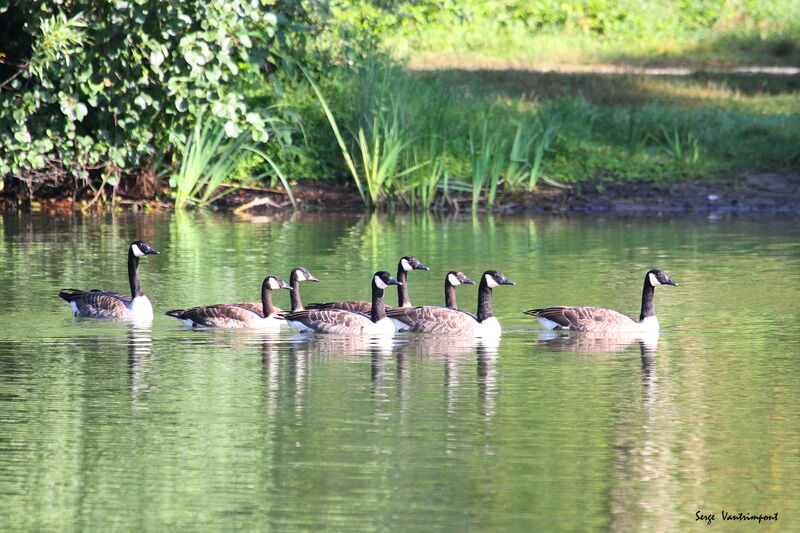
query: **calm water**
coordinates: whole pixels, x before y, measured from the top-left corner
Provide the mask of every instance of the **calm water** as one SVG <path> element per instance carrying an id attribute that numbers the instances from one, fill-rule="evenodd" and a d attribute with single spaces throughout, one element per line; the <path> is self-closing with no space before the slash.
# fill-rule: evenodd
<path id="1" fill-rule="evenodd" d="M 762 523 L 758 531 L 800 531 L 800 228 L 796 221 L 699 219 L 664 221 L 541 218 L 315 217 L 241 220 L 196 214 L 71 218 L 13 215 L 0 222 L 0 531 L 185 531 L 208 530 L 288 531 L 509 531 L 554 530 L 673 531 L 705 526 L 695 513 L 715 514 L 714 527 L 732 531 L 754 529 L 754 523 L 722 523 L 721 512 L 778 515 L 778 523 Z M 441 304 L 444 273 L 456 267 L 477 280 L 484 269 L 497 268 L 518 285 L 494 290 L 495 311 L 505 332 L 499 345 L 476 345 L 455 339 L 402 334 L 389 343 L 373 344 L 359 339 L 187 328 L 162 313 L 175 307 L 258 299 L 260 281 L 269 272 L 288 278 L 290 268 L 302 264 L 323 281 L 301 286 L 304 302 L 368 297 L 371 273 L 381 268 L 394 272 L 400 255 L 414 254 L 432 270 L 409 274 L 412 302 Z M 680 286 L 658 288 L 655 302 L 663 330 L 656 344 L 629 340 L 546 335 L 521 310 L 552 304 L 601 305 L 637 315 L 644 271 L 662 267 Z M 126 291 L 126 245 L 138 237 L 163 252 L 142 260 L 142 284 L 158 315 L 151 327 L 74 318 L 56 293 L 65 286 Z M 475 287 L 458 288 L 460 307 L 475 310 Z M 275 302 L 288 307 L 287 290 Z"/>

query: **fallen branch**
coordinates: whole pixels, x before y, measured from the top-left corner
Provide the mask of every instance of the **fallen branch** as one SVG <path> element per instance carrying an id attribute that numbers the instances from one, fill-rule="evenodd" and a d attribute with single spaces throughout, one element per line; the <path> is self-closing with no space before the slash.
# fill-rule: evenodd
<path id="1" fill-rule="evenodd" d="M 256 187 L 242 186 L 227 184 L 220 184 L 217 188 L 237 188 L 241 190 L 255 191 L 262 192 L 267 192 L 277 194 L 287 195 L 288 194 L 285 190 L 281 189 L 272 189 Z"/>
<path id="2" fill-rule="evenodd" d="M 285 202 L 278 204 L 268 197 L 261 197 L 253 200 L 234 209 L 233 212 L 235 214 L 241 214 L 256 206 L 266 205 L 277 208 L 282 209 L 290 205 L 290 202 Z"/>

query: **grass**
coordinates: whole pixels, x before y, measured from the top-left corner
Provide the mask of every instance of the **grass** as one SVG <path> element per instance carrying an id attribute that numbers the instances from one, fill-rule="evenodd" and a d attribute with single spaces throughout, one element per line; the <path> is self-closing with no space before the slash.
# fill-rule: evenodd
<path id="1" fill-rule="evenodd" d="M 634 180 L 733 179 L 746 172 L 795 170 L 800 164 L 800 75 L 791 76 L 726 72 L 713 69 L 752 64 L 790 66 L 800 64 L 800 40 L 796 39 L 800 4 L 787 0 L 771 0 L 765 4 L 700 1 L 670 18 L 674 4 L 666 0 L 613 3 L 580 3 L 585 9 L 627 9 L 623 22 L 586 12 L 591 29 L 582 28 L 585 19 L 568 17 L 564 27 L 531 27 L 480 12 L 480 3 L 512 9 L 508 3 L 468 0 L 463 6 L 478 7 L 474 18 L 417 20 L 412 26 L 396 24 L 382 37 L 387 49 L 404 63 L 371 59 L 330 69 L 312 84 L 313 100 L 304 97 L 305 87 L 294 87 L 290 93 L 306 122 L 308 157 L 296 176 L 349 175 L 368 207 L 399 204 L 422 209 L 450 208 L 460 203 L 475 209 L 498 207 L 505 194 L 588 180 Z M 689 66 L 689 70 L 647 75 L 635 69 L 647 66 Z M 517 9 L 540 9 L 540 4 L 518 3 Z M 698 24 L 684 24 L 684 17 L 694 17 Z M 338 156 L 329 148 L 339 146 Z"/>
<path id="2" fill-rule="evenodd" d="M 701 0 L 677 3 L 670 0 L 656 0 L 604 2 L 506 2 L 491 0 L 466 0 L 459 3 L 459 14 L 444 10 L 428 14 L 423 23 L 418 19 L 391 26 L 383 38 L 392 54 L 414 68 L 458 68 L 469 65 L 475 68 L 528 68 L 533 65 L 594 64 L 635 65 L 666 65 L 720 67 L 747 64 L 772 65 L 798 65 L 800 61 L 800 6 L 795 0 L 732 1 Z"/>
<path id="3" fill-rule="evenodd" d="M 252 176 L 245 180 L 231 181 L 245 162 L 245 155 L 249 152 L 263 159 L 282 183 L 293 207 L 297 206 L 287 179 L 277 164 L 264 152 L 245 143 L 245 136 L 241 135 L 232 139 L 227 136 L 222 125 L 214 119 L 206 119 L 202 115 L 197 117 L 194 127 L 184 143 L 180 155 L 180 168 L 170 178 L 169 183 L 173 190 L 175 210 L 183 210 L 188 206 L 202 208 L 210 205 L 215 201 L 241 187 L 265 177 L 268 173 Z M 219 191 L 222 184 L 229 185 Z"/>
<path id="4" fill-rule="evenodd" d="M 174 191 L 175 208 L 179 210 L 184 209 L 189 205 L 201 207 L 211 202 L 213 192 L 233 173 L 238 165 L 243 137 L 229 142 L 222 126 L 213 120 L 205 120 L 203 116 L 198 116 L 193 129 L 184 143 L 180 156 L 181 164 L 177 173 L 171 176 L 170 183 Z"/>
<path id="5" fill-rule="evenodd" d="M 309 147 L 332 145 L 326 136 L 334 134 L 344 157 L 338 162 L 343 173 L 349 171 L 367 206 L 401 203 L 414 208 L 445 208 L 458 200 L 473 207 L 495 208 L 504 193 L 537 188 L 543 178 L 548 183 L 574 183 L 585 179 L 670 180 L 689 178 L 722 178 L 743 172 L 796 167 L 800 161 L 800 105 L 795 81 L 783 77 L 754 79 L 738 75 L 715 77 L 713 82 L 701 77 L 648 77 L 621 75 L 452 70 L 436 72 L 370 65 L 366 71 L 343 70 L 325 80 L 323 101 L 329 128 L 310 128 Z M 320 112 L 320 104 L 311 102 L 305 110 L 306 117 Z"/>

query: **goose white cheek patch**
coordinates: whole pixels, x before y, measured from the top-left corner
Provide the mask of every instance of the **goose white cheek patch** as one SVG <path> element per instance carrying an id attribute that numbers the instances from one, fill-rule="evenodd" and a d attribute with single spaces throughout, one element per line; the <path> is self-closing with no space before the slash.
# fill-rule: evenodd
<path id="1" fill-rule="evenodd" d="M 455 275 L 451 274 L 448 275 L 448 280 L 449 284 L 453 286 L 457 286 L 461 284 L 461 283 Z"/>
<path id="2" fill-rule="evenodd" d="M 273 290 L 277 290 L 281 288 L 278 282 L 273 278 L 271 278 L 268 283 L 269 288 Z"/>
<path id="3" fill-rule="evenodd" d="M 131 246 L 131 251 L 132 249 L 134 255 L 138 257 L 142 257 L 145 255 L 138 246 L 139 245 L 134 244 L 132 245 Z"/>
<path id="4" fill-rule="evenodd" d="M 379 276 L 375 276 L 374 278 L 374 282 L 377 287 L 381 289 L 385 289 L 388 285 L 387 284 L 383 282 Z"/>
<path id="5" fill-rule="evenodd" d="M 413 270 L 413 268 L 411 264 L 405 259 L 402 259 L 401 261 L 401 265 L 404 271 L 409 271 Z"/>
<path id="6" fill-rule="evenodd" d="M 651 285 L 655 287 L 661 285 L 657 278 L 654 274 L 650 273 L 649 276 L 649 280 Z"/>
<path id="7" fill-rule="evenodd" d="M 298 271 L 297 276 L 297 280 L 300 281 L 307 281 L 308 279 L 305 273 L 301 271 Z"/>
<path id="8" fill-rule="evenodd" d="M 487 274 L 486 276 L 485 274 L 485 279 L 488 287 L 490 288 L 494 288 L 498 286 L 499 284 L 495 281 L 493 277 Z"/>

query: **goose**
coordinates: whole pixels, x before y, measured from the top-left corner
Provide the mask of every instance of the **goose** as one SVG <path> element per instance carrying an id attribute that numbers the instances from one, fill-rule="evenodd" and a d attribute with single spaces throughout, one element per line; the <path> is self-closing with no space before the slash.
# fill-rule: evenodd
<path id="1" fill-rule="evenodd" d="M 482 337 L 497 336 L 501 334 L 501 329 L 497 318 L 492 315 L 492 289 L 500 285 L 516 285 L 497 270 L 487 270 L 483 275 L 480 282 L 478 293 L 477 316 L 462 310 L 435 306 L 425 306 L 414 308 L 415 312 L 406 314 L 401 311 L 389 310 L 390 315 L 406 323 L 408 330 L 417 332 L 457 334 L 465 336 Z M 403 320 L 409 316 L 413 316 L 415 320 Z"/>
<path id="2" fill-rule="evenodd" d="M 387 314 L 394 324 L 398 331 L 408 331 L 416 324 L 423 321 L 435 320 L 438 315 L 446 312 L 448 308 L 453 309 L 457 309 L 455 287 L 464 284 L 474 284 L 475 282 L 470 279 L 460 271 L 450 271 L 445 277 L 444 287 L 445 301 L 445 307 L 431 305 L 427 306 L 413 307 L 404 308 L 400 307 L 388 309 Z"/>
<path id="3" fill-rule="evenodd" d="M 648 271 L 645 276 L 642 294 L 642 302 L 640 316 L 638 322 L 628 316 L 614 310 L 596 307 L 579 307 L 553 306 L 525 311 L 524 313 L 536 317 L 541 326 L 547 329 L 604 332 L 658 331 L 659 326 L 654 307 L 654 288 L 661 285 L 678 285 L 661 270 L 654 269 Z"/>
<path id="4" fill-rule="evenodd" d="M 399 260 L 396 280 L 399 282 L 398 287 L 398 306 L 408 308 L 412 307 L 407 286 L 407 272 L 414 270 L 429 270 L 429 268 L 420 262 L 416 257 L 410 256 L 404 256 Z M 308 305 L 307 309 L 340 309 L 357 312 L 365 314 L 370 314 L 371 310 L 371 302 L 365 301 L 341 301 L 339 302 L 313 303 Z"/>
<path id="5" fill-rule="evenodd" d="M 300 311 L 304 309 L 300 294 L 300 282 L 307 281 L 312 281 L 317 282 L 320 280 L 314 276 L 304 267 L 295 267 L 290 274 L 289 286 L 291 287 L 290 299 L 292 312 Z M 244 302 L 240 303 L 230 304 L 248 308 L 257 312 L 262 312 L 262 302 Z M 284 311 L 276 306 L 273 307 L 277 314 Z"/>
<path id="6" fill-rule="evenodd" d="M 237 304 L 220 304 L 167 311 L 166 315 L 177 318 L 187 325 L 194 327 L 198 326 L 232 328 L 245 328 L 278 329 L 284 321 L 279 317 L 279 313 L 272 304 L 272 290 L 285 289 L 291 290 L 291 286 L 287 285 L 279 276 L 270 275 L 265 277 L 262 283 L 262 293 L 261 311 Z"/>
<path id="7" fill-rule="evenodd" d="M 62 289 L 58 296 L 69 303 L 76 317 L 86 317 L 108 319 L 131 319 L 139 321 L 152 321 L 153 317 L 152 305 L 141 289 L 138 268 L 140 258 L 150 254 L 159 255 L 158 251 L 145 242 L 138 240 L 131 243 L 128 250 L 128 275 L 131 292 L 131 296 L 116 292 L 97 290 Z"/>
<path id="8" fill-rule="evenodd" d="M 399 281 L 395 279 L 386 271 L 379 271 L 374 274 L 371 282 L 372 290 L 372 299 L 369 315 L 350 310 L 330 308 L 320 309 L 307 309 L 302 311 L 286 313 L 285 318 L 290 326 L 301 332 L 312 332 L 357 335 L 389 335 L 395 332 L 394 324 L 386 316 L 384 297 L 384 290 L 390 285 L 400 285 Z"/>

